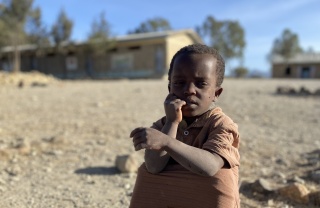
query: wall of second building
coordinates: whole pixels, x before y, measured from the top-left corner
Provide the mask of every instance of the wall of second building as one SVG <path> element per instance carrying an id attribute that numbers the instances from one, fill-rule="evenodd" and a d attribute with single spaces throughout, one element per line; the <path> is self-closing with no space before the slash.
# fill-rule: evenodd
<path id="1" fill-rule="evenodd" d="M 161 56 L 165 56 L 158 53 L 164 53 L 165 49 L 164 40 L 157 40 L 159 41 L 143 42 L 121 43 L 108 53 L 105 59 L 107 66 L 104 70 L 99 76 L 103 76 L 113 78 L 119 78 L 123 77 L 130 78 L 137 78 L 158 77 L 163 75 L 163 69 L 161 67 L 166 60 L 161 60 Z"/>
<path id="2" fill-rule="evenodd" d="M 315 64 L 273 64 L 272 71 L 272 77 L 275 78 L 320 78 L 320 63 L 317 63 Z M 305 74 L 303 73 L 303 69 L 307 69 L 307 73 Z"/>
<path id="3" fill-rule="evenodd" d="M 185 33 L 180 33 L 182 34 L 178 34 L 171 36 L 169 36 L 166 41 L 167 50 L 166 53 L 166 67 L 167 71 L 168 71 L 170 67 L 170 63 L 175 53 L 183 47 L 195 43 L 194 40 L 192 40 L 190 36 L 189 36 Z"/>

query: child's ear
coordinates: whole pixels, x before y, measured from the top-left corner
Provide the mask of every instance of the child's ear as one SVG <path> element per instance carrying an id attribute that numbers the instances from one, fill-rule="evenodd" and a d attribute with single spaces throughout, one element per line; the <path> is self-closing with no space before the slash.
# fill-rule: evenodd
<path id="1" fill-rule="evenodd" d="M 221 94 L 223 90 L 224 89 L 220 87 L 216 89 L 213 101 L 214 103 Z"/>

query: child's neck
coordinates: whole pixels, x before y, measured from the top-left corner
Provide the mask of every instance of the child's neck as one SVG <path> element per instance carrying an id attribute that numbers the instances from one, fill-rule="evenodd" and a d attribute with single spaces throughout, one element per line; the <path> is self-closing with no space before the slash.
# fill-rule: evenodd
<path id="1" fill-rule="evenodd" d="M 196 116 L 194 117 L 185 117 L 183 118 L 187 124 L 187 126 L 189 126 L 200 116 Z"/>

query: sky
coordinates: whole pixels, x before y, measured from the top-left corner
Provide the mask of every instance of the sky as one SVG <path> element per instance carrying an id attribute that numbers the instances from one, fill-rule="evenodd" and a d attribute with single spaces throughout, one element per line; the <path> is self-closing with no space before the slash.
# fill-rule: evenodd
<path id="1" fill-rule="evenodd" d="M 80 42 L 86 39 L 90 30 L 92 22 L 99 17 L 103 11 L 106 19 L 111 26 L 111 31 L 114 36 L 119 36 L 126 35 L 129 30 L 133 30 L 146 20 L 158 17 L 167 19 L 173 29 L 193 29 L 197 26 L 201 25 L 209 15 L 220 21 L 227 20 L 238 21 L 244 30 L 246 45 L 244 52 L 244 60 L 243 65 L 252 71 L 257 70 L 269 74 L 271 66 L 266 57 L 272 47 L 274 40 L 281 37 L 283 30 L 287 28 L 298 35 L 301 47 L 306 50 L 311 48 L 316 52 L 320 52 L 320 0 L 229 0 L 191 0 L 187 1 L 177 0 L 161 0 L 157 1 L 145 0 L 116 0 L 112 1 L 104 0 L 92 0 L 88 1 L 74 0 L 34 0 L 34 7 L 41 7 L 43 22 L 50 28 L 56 20 L 61 8 L 65 11 L 67 15 L 74 23 L 72 35 L 72 39 Z"/>

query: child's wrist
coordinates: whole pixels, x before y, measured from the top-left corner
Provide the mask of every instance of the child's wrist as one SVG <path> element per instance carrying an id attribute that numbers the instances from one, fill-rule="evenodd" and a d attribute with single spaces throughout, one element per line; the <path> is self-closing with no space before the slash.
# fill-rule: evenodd
<path id="1" fill-rule="evenodd" d="M 177 129 L 180 122 L 176 121 L 166 121 L 165 125 L 170 127 L 174 127 L 175 128 L 176 127 Z"/>

